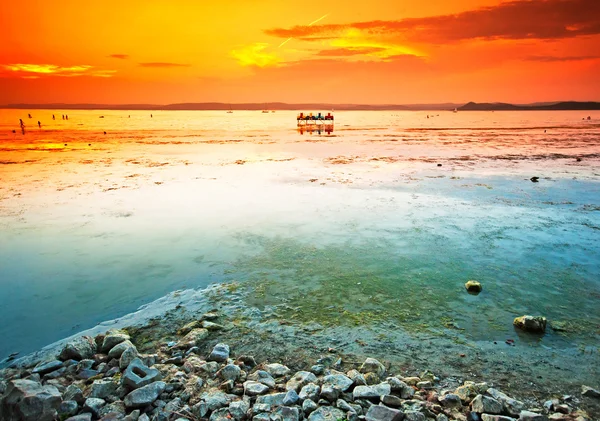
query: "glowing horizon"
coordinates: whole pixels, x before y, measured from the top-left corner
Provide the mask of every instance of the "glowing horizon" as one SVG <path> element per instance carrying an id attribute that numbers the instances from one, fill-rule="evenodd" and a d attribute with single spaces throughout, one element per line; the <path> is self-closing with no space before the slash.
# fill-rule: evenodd
<path id="1" fill-rule="evenodd" d="M 41 3 L 29 0 L 4 3 L 0 7 L 0 103 L 102 103 L 106 104 L 208 102 L 240 103 L 255 102 L 314 102 L 380 104 L 491 102 L 526 103 L 563 100 L 600 101 L 600 2 L 593 0 L 470 0 L 421 2 L 414 0 L 399 2 L 374 0 L 366 10 L 358 1 L 302 2 L 302 7 L 273 0 L 250 2 L 231 0 L 225 4 L 187 0 L 149 2 L 108 0 L 98 4 L 83 4 L 70 0 Z"/>

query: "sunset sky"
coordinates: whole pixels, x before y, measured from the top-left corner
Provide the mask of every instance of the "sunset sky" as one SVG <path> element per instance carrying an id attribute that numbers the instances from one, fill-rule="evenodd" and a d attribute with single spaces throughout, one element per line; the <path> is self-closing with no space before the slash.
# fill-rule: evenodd
<path id="1" fill-rule="evenodd" d="M 97 103 L 110 104 L 204 102 L 314 102 L 384 104 L 502 101 L 520 103 L 560 100 L 600 100 L 600 0 L 449 0 L 322 0 L 318 1 L 248 0 L 205 1 L 201 0 L 97 0 L 2 1 L 0 5 L 0 103 Z"/>

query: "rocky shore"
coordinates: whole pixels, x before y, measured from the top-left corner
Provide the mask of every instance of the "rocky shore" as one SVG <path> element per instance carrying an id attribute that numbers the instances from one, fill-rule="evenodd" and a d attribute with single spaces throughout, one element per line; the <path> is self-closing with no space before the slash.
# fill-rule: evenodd
<path id="1" fill-rule="evenodd" d="M 600 392 L 584 384 L 578 394 L 551 396 L 511 396 L 492 382 L 467 380 L 442 376 L 424 366 L 419 372 L 414 368 L 398 367 L 386 360 L 364 357 L 359 360 L 334 348 L 315 347 L 308 340 L 293 352 L 277 341 L 264 343 L 267 337 L 240 324 L 231 308 L 222 305 L 207 311 L 214 299 L 199 306 L 206 311 L 191 313 L 177 306 L 170 312 L 143 325 L 110 329 L 92 336 L 78 336 L 33 358 L 25 358 L 0 371 L 0 420 L 54 421 L 124 420 L 297 421 L 306 419 L 310 421 L 425 421 L 468 420 L 473 421 L 552 420 L 598 421 Z M 211 291 L 217 295 L 228 292 L 228 299 L 236 302 L 236 290 L 217 287 Z"/>

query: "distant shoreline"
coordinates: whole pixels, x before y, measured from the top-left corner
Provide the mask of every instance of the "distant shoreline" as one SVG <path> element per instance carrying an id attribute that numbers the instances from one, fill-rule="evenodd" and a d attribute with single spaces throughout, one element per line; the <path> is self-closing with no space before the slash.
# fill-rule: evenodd
<path id="1" fill-rule="evenodd" d="M 475 111 L 585 111 L 600 110 L 600 102 L 559 101 L 555 102 L 527 104 L 493 103 L 479 103 L 471 102 L 464 104 L 445 103 L 441 104 L 384 104 L 380 105 L 312 103 L 301 104 L 276 102 L 268 103 L 250 103 L 232 104 L 215 102 L 197 103 L 185 103 L 161 105 L 153 104 L 64 104 L 60 103 L 46 104 L 14 104 L 0 105 L 0 109 L 33 109 L 66 110 L 151 110 L 222 111 L 230 110 L 237 111 L 252 111 L 265 110 L 282 111 L 286 110 L 291 111 L 331 110 L 337 111 Z"/>

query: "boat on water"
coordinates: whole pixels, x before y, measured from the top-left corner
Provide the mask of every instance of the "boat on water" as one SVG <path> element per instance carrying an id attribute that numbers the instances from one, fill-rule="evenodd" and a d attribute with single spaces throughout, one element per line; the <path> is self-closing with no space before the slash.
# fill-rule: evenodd
<path id="1" fill-rule="evenodd" d="M 457 113 L 457 109 L 456 107 L 453 111 L 453 113 Z"/>
<path id="2" fill-rule="evenodd" d="M 269 113 L 269 110 L 262 110 L 262 113 Z"/>
<path id="3" fill-rule="evenodd" d="M 227 112 L 228 113 L 233 113 L 233 112 L 230 104 L 229 109 Z"/>

